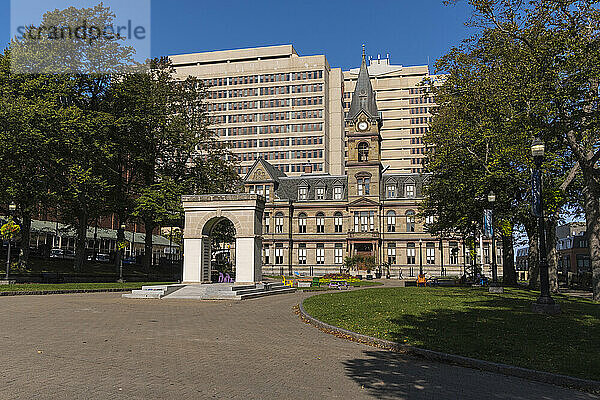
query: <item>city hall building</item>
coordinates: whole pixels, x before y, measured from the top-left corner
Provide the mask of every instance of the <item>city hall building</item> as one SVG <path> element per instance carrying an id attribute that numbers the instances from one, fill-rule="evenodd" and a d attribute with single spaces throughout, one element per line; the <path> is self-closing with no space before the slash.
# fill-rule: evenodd
<path id="1" fill-rule="evenodd" d="M 322 174 L 311 170 L 312 164 L 306 164 L 303 175 L 289 176 L 261 157 L 255 161 L 244 178 L 245 192 L 259 194 L 266 198 L 263 229 L 263 274 L 291 274 L 295 272 L 318 275 L 345 271 L 344 260 L 347 256 L 359 255 L 375 257 L 375 265 L 388 265 L 391 277 L 398 277 L 401 270 L 404 277 L 417 276 L 421 267 L 430 275 L 462 275 L 465 266 L 470 264 L 469 254 L 458 239 L 433 237 L 426 232 L 426 222 L 416 217 L 427 176 L 419 173 L 389 173 L 383 164 L 381 130 L 383 123 L 363 52 L 362 63 L 356 80 L 345 120 L 347 151 L 344 174 Z M 488 265 L 484 272 L 489 273 L 489 241 L 484 247 L 484 262 Z M 381 271 L 384 276 L 388 272 L 386 268 Z"/>

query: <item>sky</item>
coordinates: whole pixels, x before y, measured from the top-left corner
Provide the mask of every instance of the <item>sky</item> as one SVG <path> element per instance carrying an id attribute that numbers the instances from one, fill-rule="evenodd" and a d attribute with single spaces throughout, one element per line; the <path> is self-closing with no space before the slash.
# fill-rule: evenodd
<path id="1" fill-rule="evenodd" d="M 359 67 L 362 43 L 366 44 L 367 54 L 376 57 L 380 53 L 383 59 L 389 52 L 392 64 L 417 65 L 432 64 L 452 47 L 457 45 L 470 34 L 470 29 L 464 25 L 472 12 L 466 0 L 459 0 L 457 5 L 444 6 L 441 0 L 307 0 L 301 1 L 279 0 L 206 0 L 152 0 L 151 5 L 151 56 L 158 56 L 282 44 L 292 44 L 300 55 L 325 54 L 331 66 L 346 69 Z M 0 0 L 0 39 L 3 48 L 7 46 L 10 36 L 10 0 Z M 27 8 L 28 4 L 39 4 L 42 0 L 12 0 L 21 7 Z M 71 0 L 71 4 L 76 5 L 83 1 Z M 54 0 L 65 4 L 65 0 Z M 41 3 L 49 4 L 52 0 Z"/>

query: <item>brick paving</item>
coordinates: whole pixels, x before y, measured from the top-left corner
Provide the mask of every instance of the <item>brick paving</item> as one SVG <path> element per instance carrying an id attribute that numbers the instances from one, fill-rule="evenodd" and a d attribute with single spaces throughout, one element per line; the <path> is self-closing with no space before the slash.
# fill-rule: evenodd
<path id="1" fill-rule="evenodd" d="M 307 398 L 348 399 L 568 399 L 573 400 L 599 398 L 589 394 L 501 375 L 414 359 L 334 337 L 300 321 L 291 308 L 307 295 L 300 293 L 233 302 L 203 302 L 191 300 L 142 300 L 122 299 L 118 293 L 4 297 L 0 299 L 3 322 L 0 326 L 0 399 L 145 399 L 168 398 L 200 399 L 211 398 L 240 399 L 303 399 Z"/>

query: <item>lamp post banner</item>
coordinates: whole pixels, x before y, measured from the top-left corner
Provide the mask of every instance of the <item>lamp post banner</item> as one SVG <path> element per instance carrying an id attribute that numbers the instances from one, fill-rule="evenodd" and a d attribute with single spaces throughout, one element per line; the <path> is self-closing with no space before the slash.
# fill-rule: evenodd
<path id="1" fill-rule="evenodd" d="M 492 210 L 490 209 L 485 209 L 483 213 L 483 225 L 484 233 L 483 231 L 484 236 L 488 237 L 492 237 L 493 236 L 492 215 Z"/>
<path id="2" fill-rule="evenodd" d="M 532 176 L 532 215 L 536 217 L 542 217 L 542 206 L 541 202 L 542 198 L 541 187 L 541 171 L 538 169 L 534 169 Z"/>

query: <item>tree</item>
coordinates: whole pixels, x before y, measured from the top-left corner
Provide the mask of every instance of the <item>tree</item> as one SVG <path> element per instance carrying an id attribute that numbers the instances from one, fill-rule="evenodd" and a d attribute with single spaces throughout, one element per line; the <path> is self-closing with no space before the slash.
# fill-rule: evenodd
<path id="1" fill-rule="evenodd" d="M 54 103 L 48 109 L 56 112 L 51 138 L 47 139 L 48 147 L 45 156 L 50 158 L 52 183 L 56 197 L 55 204 L 65 220 L 76 227 L 76 256 L 74 264 L 75 270 L 80 270 L 85 260 L 85 248 L 88 222 L 105 211 L 105 200 L 109 186 L 106 176 L 107 153 L 110 149 L 108 130 L 111 124 L 111 117 L 106 111 L 106 92 L 116 75 L 132 63 L 133 49 L 120 45 L 116 36 L 103 35 L 92 43 L 76 39 L 59 41 L 49 35 L 42 35 L 36 39 L 31 39 L 27 32 L 35 31 L 36 27 L 29 27 L 21 39 L 16 38 L 11 41 L 10 48 L 12 71 L 21 75 L 25 86 L 40 80 L 42 84 L 35 86 L 35 93 L 45 93 L 50 88 L 48 83 L 57 80 L 62 85 L 53 87 Z M 46 27 L 76 27 L 85 24 L 104 27 L 111 25 L 114 17 L 109 8 L 99 5 L 91 8 L 70 8 L 45 12 L 40 25 Z M 36 118 L 32 125 L 33 130 L 46 133 L 44 127 Z M 45 189 L 42 185 L 36 188 L 27 188 L 30 193 Z"/>
<path id="2" fill-rule="evenodd" d="M 232 166 L 228 152 L 207 127 L 209 123 L 204 104 L 205 90 L 200 81 L 192 76 L 176 81 L 171 63 L 167 58 L 150 60 L 149 72 L 128 74 L 111 90 L 112 111 L 117 117 L 115 124 L 115 141 L 120 143 L 113 165 L 121 167 L 113 170 L 115 198 L 122 204 L 132 203 L 132 216 L 143 220 L 147 234 L 160 225 L 178 223 L 182 212 L 180 200 L 182 194 L 229 192 L 239 179 Z M 146 236 L 144 264 L 148 270 L 151 261 L 152 235 Z"/>

